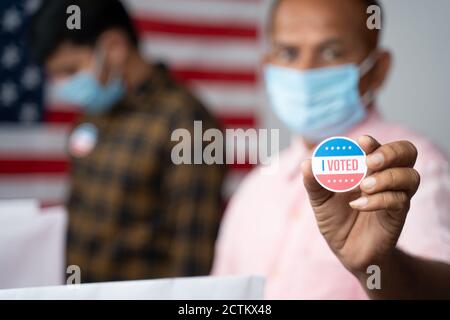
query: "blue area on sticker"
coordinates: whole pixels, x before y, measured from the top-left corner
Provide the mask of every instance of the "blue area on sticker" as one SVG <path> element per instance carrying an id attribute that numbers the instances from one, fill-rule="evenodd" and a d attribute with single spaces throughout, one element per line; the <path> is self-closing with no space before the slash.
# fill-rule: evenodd
<path id="1" fill-rule="evenodd" d="M 349 140 L 340 138 L 336 138 L 328 141 L 321 145 L 314 155 L 316 157 L 326 157 L 347 156 L 364 156 L 364 154 L 360 147 L 355 143 Z"/>
<path id="2" fill-rule="evenodd" d="M 91 137 L 95 140 L 97 139 L 98 131 L 96 127 L 92 124 L 88 123 L 83 123 L 85 124 L 82 124 L 76 128 L 74 133 L 77 135 L 80 134 L 85 134 Z"/>

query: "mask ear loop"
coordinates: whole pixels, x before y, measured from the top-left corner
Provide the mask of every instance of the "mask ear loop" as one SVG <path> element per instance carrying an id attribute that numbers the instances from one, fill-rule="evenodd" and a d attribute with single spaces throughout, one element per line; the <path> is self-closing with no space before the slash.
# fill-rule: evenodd
<path id="1" fill-rule="evenodd" d="M 98 80 L 100 78 L 103 67 L 104 69 L 105 59 L 105 55 L 97 46 L 94 50 L 94 62 L 95 60 L 94 67 L 94 74 Z M 119 67 L 115 66 L 116 67 L 112 67 L 112 69 L 108 76 L 107 83 L 109 83 L 115 79 L 117 79 L 117 74 L 119 74 Z"/>
<path id="2" fill-rule="evenodd" d="M 378 52 L 376 51 L 372 51 L 363 61 L 359 66 L 359 72 L 360 78 L 367 74 L 375 65 L 378 58 L 377 56 Z"/>
<path id="3" fill-rule="evenodd" d="M 360 98 L 362 105 L 364 105 L 366 107 L 370 105 L 375 100 L 375 96 L 376 96 L 372 90 L 369 90 L 369 91 L 362 95 Z"/>
<path id="4" fill-rule="evenodd" d="M 100 78 L 101 72 L 103 68 L 105 59 L 104 55 L 97 46 L 94 50 L 94 65 L 93 70 L 94 68 L 94 74 L 98 80 Z"/>
<path id="5" fill-rule="evenodd" d="M 108 83 L 115 80 L 120 79 L 120 77 L 118 75 L 120 74 L 119 69 L 120 71 L 120 67 L 118 66 L 112 66 L 111 71 L 108 77 Z"/>
<path id="6" fill-rule="evenodd" d="M 378 51 L 374 51 L 369 54 L 359 66 L 359 74 L 360 78 L 361 78 L 369 72 L 375 66 L 378 56 L 377 58 Z M 366 107 L 372 103 L 375 99 L 375 94 L 371 89 L 361 96 L 361 103 Z"/>

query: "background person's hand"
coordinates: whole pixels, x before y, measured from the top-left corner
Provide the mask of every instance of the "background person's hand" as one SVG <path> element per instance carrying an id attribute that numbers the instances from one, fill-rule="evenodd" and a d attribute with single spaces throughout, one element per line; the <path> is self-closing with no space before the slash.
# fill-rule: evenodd
<path id="1" fill-rule="evenodd" d="M 305 161 L 302 165 L 305 186 L 320 230 L 330 247 L 346 268 L 355 274 L 366 272 L 367 267 L 372 264 L 382 264 L 395 247 L 405 221 L 410 205 L 410 200 L 417 190 L 420 182 L 420 177 L 417 171 L 413 169 L 417 156 L 417 150 L 410 142 L 402 141 L 381 145 L 374 139 L 368 136 L 363 136 L 358 139 L 359 144 L 367 154 L 368 173 L 358 189 L 345 193 L 333 193 L 323 188 L 314 178 L 310 160 Z"/>

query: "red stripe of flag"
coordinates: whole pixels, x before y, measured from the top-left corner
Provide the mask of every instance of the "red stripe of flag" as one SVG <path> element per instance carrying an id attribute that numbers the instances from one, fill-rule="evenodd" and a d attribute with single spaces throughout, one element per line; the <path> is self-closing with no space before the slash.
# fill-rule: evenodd
<path id="1" fill-rule="evenodd" d="M 53 105 L 48 108 L 44 114 L 44 121 L 48 123 L 67 124 L 71 124 L 75 122 L 81 115 L 80 111 L 74 110 L 68 110 L 68 108 L 64 106 Z M 255 127 L 256 123 L 256 118 L 252 115 L 225 115 L 217 114 L 216 116 L 221 124 L 226 128 L 229 127 Z M 222 110 L 228 110 L 225 106 Z"/>
<path id="2" fill-rule="evenodd" d="M 222 25 L 208 23 L 171 21 L 170 19 L 162 19 L 146 15 L 145 17 L 135 17 L 134 22 L 137 29 L 140 33 L 155 33 L 172 34 L 194 36 L 200 36 L 230 38 L 238 38 L 253 39 L 256 41 L 258 37 L 258 30 L 256 25 L 225 25 L 225 23 Z"/>
<path id="3" fill-rule="evenodd" d="M 223 126 L 224 128 L 247 127 L 255 127 L 256 125 L 256 120 L 254 116 L 252 115 L 241 116 L 237 115 L 233 116 L 225 115 L 216 115 L 216 116 L 219 120 L 219 121 Z"/>
<path id="4" fill-rule="evenodd" d="M 248 163 L 240 164 L 235 163 L 233 164 L 228 164 L 227 167 L 232 170 L 239 171 L 249 171 L 256 166 L 253 164 Z"/>
<path id="5" fill-rule="evenodd" d="M 253 84 L 257 83 L 257 72 L 254 70 L 244 70 L 240 69 L 236 70 L 200 70 L 197 68 L 172 68 L 172 74 L 178 79 L 184 81 L 202 80 L 206 81 L 233 82 L 241 82 Z"/>
<path id="6" fill-rule="evenodd" d="M 64 174 L 68 172 L 69 168 L 69 164 L 68 160 L 60 159 L 51 160 L 35 159 L 0 159 L 0 174 Z M 254 165 L 247 163 L 242 164 L 232 164 L 227 166 L 232 170 L 247 171 L 254 167 Z"/>
<path id="7" fill-rule="evenodd" d="M 56 159 L 52 160 L 46 159 L 31 159 L 33 158 L 22 159 L 0 158 L 0 174 L 60 174 L 68 172 L 69 166 L 67 159 Z"/>
<path id="8" fill-rule="evenodd" d="M 81 112 L 76 110 L 67 110 L 67 108 L 56 105 L 52 105 L 44 112 L 44 116 L 43 118 L 44 122 L 50 123 L 65 124 L 72 124 L 81 116 Z"/>
<path id="9" fill-rule="evenodd" d="M 64 200 L 56 201 L 58 200 L 51 201 L 47 201 L 43 200 L 45 201 L 40 201 L 40 203 L 39 204 L 41 209 L 45 209 L 47 208 L 59 206 L 63 206 L 65 204 Z"/>

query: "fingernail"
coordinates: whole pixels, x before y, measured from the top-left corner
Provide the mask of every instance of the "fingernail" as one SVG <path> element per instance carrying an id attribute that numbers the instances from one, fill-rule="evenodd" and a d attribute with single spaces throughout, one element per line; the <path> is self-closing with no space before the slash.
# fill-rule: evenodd
<path id="1" fill-rule="evenodd" d="M 368 204 L 368 198 L 366 197 L 361 197 L 349 203 L 351 207 L 357 207 L 355 208 L 363 207 Z"/>
<path id="2" fill-rule="evenodd" d="M 371 138 L 369 136 L 365 135 L 364 136 L 360 136 L 357 140 L 359 144 L 370 144 L 371 142 Z"/>
<path id="3" fill-rule="evenodd" d="M 370 155 L 367 157 L 367 161 L 368 165 L 374 167 L 378 167 L 382 165 L 384 161 L 384 157 L 383 154 L 379 153 L 375 153 L 375 154 Z"/>
<path id="4" fill-rule="evenodd" d="M 365 189 L 372 189 L 376 184 L 376 178 L 372 177 L 368 177 L 361 182 L 361 186 Z"/>

